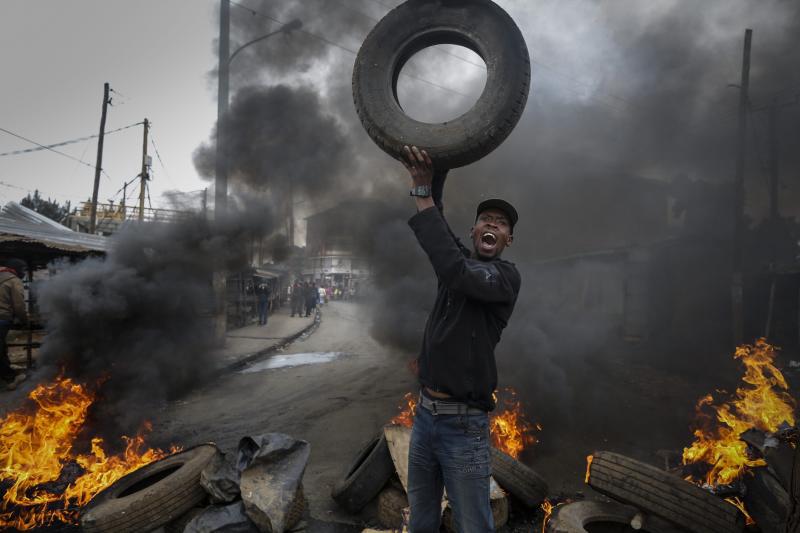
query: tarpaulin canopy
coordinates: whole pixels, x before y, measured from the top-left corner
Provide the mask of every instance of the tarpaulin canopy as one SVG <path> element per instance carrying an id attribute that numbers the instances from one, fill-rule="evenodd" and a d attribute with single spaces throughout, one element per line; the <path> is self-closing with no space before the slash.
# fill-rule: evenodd
<path id="1" fill-rule="evenodd" d="M 76 232 L 34 211 L 14 202 L 8 202 L 0 211 L 0 254 L 7 257 L 14 256 L 27 261 L 34 266 L 43 266 L 54 259 L 65 256 L 81 256 L 107 253 L 111 243 L 106 237 Z"/>

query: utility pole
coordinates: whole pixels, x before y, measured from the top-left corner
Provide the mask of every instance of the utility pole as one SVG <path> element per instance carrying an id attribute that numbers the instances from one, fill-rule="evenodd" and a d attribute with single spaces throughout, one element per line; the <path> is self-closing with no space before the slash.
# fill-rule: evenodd
<path id="1" fill-rule="evenodd" d="M 202 211 L 205 218 L 207 211 L 207 206 L 208 188 L 204 188 L 202 196 L 202 201 L 201 206 L 202 204 Z"/>
<path id="2" fill-rule="evenodd" d="M 215 222 L 220 229 L 226 216 L 228 183 L 227 138 L 224 123 L 228 108 L 229 90 L 230 39 L 230 0 L 220 0 L 220 28 L 218 58 L 219 65 L 218 72 L 218 112 L 216 136 L 215 181 L 215 197 L 214 214 Z M 227 322 L 227 274 L 223 269 L 213 272 L 212 286 L 215 297 L 215 335 L 217 344 L 223 346 L 226 338 Z"/>
<path id="3" fill-rule="evenodd" d="M 220 28 L 218 60 L 219 64 L 218 71 L 218 112 L 216 138 L 215 183 L 215 217 L 218 221 L 224 218 L 227 207 L 228 173 L 228 166 L 226 146 L 227 136 L 224 130 L 224 120 L 228 110 L 229 90 L 229 77 L 230 19 L 230 0 L 220 0 Z"/>
<path id="4" fill-rule="evenodd" d="M 147 118 L 145 118 L 143 124 L 144 128 L 143 141 L 142 164 L 140 179 L 139 213 L 138 219 L 140 222 L 144 220 L 144 207 L 147 182 L 149 178 L 147 155 L 147 146 L 149 127 L 149 122 Z"/>
<path id="5" fill-rule="evenodd" d="M 126 214 L 126 204 L 127 190 L 128 182 L 124 182 L 123 185 L 123 194 L 121 203 L 123 220 L 127 219 Z"/>
<path id="6" fill-rule="evenodd" d="M 100 125 L 97 149 L 97 155 L 91 207 L 90 218 L 89 233 L 94 234 L 96 230 L 97 208 L 100 178 L 102 167 L 102 161 L 105 125 L 107 113 L 107 108 L 109 101 L 109 84 L 107 81 L 104 85 L 104 92 Z"/>
<path id="7" fill-rule="evenodd" d="M 743 272 L 744 202 L 745 198 L 744 187 L 744 169 L 746 149 L 747 118 L 749 95 L 749 79 L 752 30 L 746 29 L 745 34 L 740 90 L 736 168 L 734 186 L 734 224 L 733 247 L 733 270 L 731 292 L 732 300 L 733 340 L 738 347 L 744 340 Z"/>

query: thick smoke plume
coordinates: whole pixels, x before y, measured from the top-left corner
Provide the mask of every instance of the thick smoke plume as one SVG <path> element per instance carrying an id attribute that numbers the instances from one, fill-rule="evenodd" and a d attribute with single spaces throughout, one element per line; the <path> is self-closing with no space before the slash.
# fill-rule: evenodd
<path id="1" fill-rule="evenodd" d="M 263 192 L 269 190 L 285 195 L 290 183 L 298 194 L 325 194 L 337 185 L 334 178 L 351 168 L 351 149 L 336 118 L 323 109 L 318 95 L 309 88 L 294 88 L 282 85 L 271 87 L 247 87 L 237 92 L 223 124 L 225 135 L 225 154 L 229 162 L 229 171 L 234 180 L 250 189 Z M 195 155 L 196 166 L 203 176 L 214 177 L 216 144 L 200 146 Z"/>
<path id="2" fill-rule="evenodd" d="M 216 370 L 214 357 L 212 276 L 215 271 L 239 269 L 247 265 L 247 243 L 264 230 L 270 230 L 269 213 L 262 209 L 216 227 L 199 215 L 184 221 L 167 224 L 149 223 L 130 226 L 114 237 L 112 247 L 105 258 L 88 259 L 79 263 L 58 265 L 57 274 L 37 287 L 40 310 L 47 323 L 47 333 L 41 351 L 41 362 L 53 372 L 63 370 L 66 375 L 97 389 L 99 398 L 91 412 L 93 428 L 113 437 L 136 432 L 148 416 L 148 409 L 161 401 L 177 397 L 200 384 Z"/>
<path id="3" fill-rule="evenodd" d="M 706 298 L 692 309 L 710 310 L 695 324 L 677 312 L 655 316 L 657 323 L 680 333 L 673 338 L 653 336 L 641 356 L 647 361 L 662 360 L 687 374 L 723 374 L 729 346 L 728 287 L 732 222 L 731 186 L 734 170 L 738 89 L 745 27 L 754 29 L 751 81 L 750 145 L 746 165 L 747 212 L 754 226 L 766 215 L 765 165 L 767 145 L 765 103 L 796 101 L 800 92 L 799 50 L 800 11 L 794 1 L 712 0 L 697 2 L 619 0 L 615 2 L 499 0 L 525 34 L 533 62 L 532 87 L 527 108 L 515 131 L 499 149 L 477 163 L 451 172 L 446 191 L 446 214 L 456 234 L 467 236 L 478 200 L 489 197 L 509 198 L 521 214 L 514 245 L 505 255 L 523 271 L 522 293 L 497 353 L 501 383 L 512 382 L 550 425 L 573 423 L 601 431 L 606 412 L 625 412 L 625 407 L 615 404 L 617 381 L 602 382 L 606 366 L 626 348 L 612 344 L 622 333 L 605 319 L 618 303 L 597 295 L 594 310 L 577 311 L 568 305 L 569 295 L 584 289 L 583 297 L 591 299 L 585 285 L 607 274 L 599 264 L 576 266 L 561 258 L 644 246 L 665 266 L 653 275 L 663 290 L 650 299 L 665 308 L 673 295 L 692 291 Z M 282 84 L 291 92 L 316 91 L 322 117 L 335 116 L 355 166 L 330 171 L 308 197 L 315 208 L 356 196 L 389 203 L 371 219 L 366 208 L 359 253 L 371 258 L 375 283 L 374 336 L 383 342 L 404 348 L 411 358 L 418 348 L 425 316 L 434 298 L 434 275 L 405 222 L 415 211 L 407 196 L 408 179 L 403 168 L 373 145 L 360 126 L 349 89 L 354 54 L 373 24 L 387 12 L 384 2 L 298 1 L 264 0 L 248 3 L 253 9 L 283 21 L 299 18 L 309 33 L 294 32 L 252 47 L 238 57 L 234 80 L 251 84 Z M 445 88 L 401 79 L 400 98 L 417 112 L 437 117 L 464 94 L 476 94 L 485 74 L 473 58 L 463 62 L 439 51 L 409 63 L 413 76 L 434 81 Z M 800 190 L 789 182 L 800 170 L 798 108 L 782 108 L 776 130 L 782 180 L 781 207 L 785 217 L 798 214 Z M 232 15 L 234 37 L 243 43 L 277 27 L 268 19 L 240 10 Z M 280 144 L 292 152 L 312 152 L 313 144 L 295 136 L 302 147 Z M 684 238 L 688 248 L 675 253 L 668 244 L 676 237 Z M 244 118 L 237 126 L 246 132 L 258 127 Z M 287 166 L 280 154 L 262 164 Z M 683 217 L 682 228 L 670 226 L 672 218 Z M 281 125 L 290 129 L 297 116 Z M 553 281 L 569 272 L 563 283 Z"/>

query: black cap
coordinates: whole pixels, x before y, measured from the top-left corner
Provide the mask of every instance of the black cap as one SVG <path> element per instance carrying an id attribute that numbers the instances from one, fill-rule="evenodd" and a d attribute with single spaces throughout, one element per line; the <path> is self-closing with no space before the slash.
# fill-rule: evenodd
<path id="1" fill-rule="evenodd" d="M 16 271 L 19 277 L 24 277 L 27 268 L 27 264 L 23 260 L 16 258 L 10 258 L 1 261 L 2 266 L 12 269 Z"/>
<path id="2" fill-rule="evenodd" d="M 512 231 L 518 220 L 518 215 L 516 209 L 509 203 L 501 199 L 488 199 L 481 202 L 477 207 L 476 218 L 484 211 L 490 209 L 497 209 L 505 213 L 509 219 L 510 224 Z"/>

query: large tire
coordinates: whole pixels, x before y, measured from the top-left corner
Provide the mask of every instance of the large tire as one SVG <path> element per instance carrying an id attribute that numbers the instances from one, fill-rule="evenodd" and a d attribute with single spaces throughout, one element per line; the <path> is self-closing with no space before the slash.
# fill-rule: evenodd
<path id="1" fill-rule="evenodd" d="M 659 516 L 693 533 L 738 533 L 744 529 L 744 517 L 735 506 L 678 477 L 663 471 L 655 467 L 612 452 L 595 452 L 590 464 L 588 484 L 597 491 L 621 501 L 632 505 L 645 512 Z"/>
<path id="2" fill-rule="evenodd" d="M 156 529 L 176 519 L 205 500 L 207 496 L 199 481 L 201 471 L 219 452 L 216 446 L 208 444 L 195 447 L 149 464 L 123 477 L 93 498 L 81 513 L 81 526 L 85 533 L 111 532 L 116 533 L 137 533 Z"/>
<path id="3" fill-rule="evenodd" d="M 409 0 L 391 11 L 378 23 L 364 41 L 355 61 L 352 84 L 355 107 L 366 131 L 377 145 L 392 157 L 400 158 L 403 145 L 416 145 L 427 150 L 439 168 L 455 168 L 469 164 L 487 155 L 502 143 L 517 124 L 526 104 L 530 82 L 530 59 L 524 39 L 518 27 L 505 11 L 490 0 Z M 483 92 L 472 109 L 454 120 L 437 124 L 426 124 L 410 118 L 403 112 L 397 99 L 397 79 L 405 63 L 419 50 L 438 44 L 455 44 L 467 47 L 483 58 L 487 68 L 487 80 Z"/>
<path id="4" fill-rule="evenodd" d="M 342 479 L 334 485 L 331 495 L 338 504 L 351 513 L 356 513 L 375 497 L 386 483 L 394 472 L 394 466 L 383 431 L 370 440 L 360 451 Z"/>
<path id="5" fill-rule="evenodd" d="M 518 499 L 526 506 L 530 508 L 537 508 L 544 500 L 547 495 L 548 486 L 545 480 L 533 470 L 505 453 L 492 447 L 491 452 L 491 461 L 492 475 L 500 486 Z"/>
<path id="6" fill-rule="evenodd" d="M 630 526 L 632 520 L 640 511 L 634 507 L 629 506 L 616 502 L 580 501 L 558 506 L 554 511 L 546 526 L 546 533 L 589 533 L 587 526 L 603 524 L 617 524 Z M 680 533 L 686 531 L 655 516 L 646 516 L 644 520 L 644 530 L 648 533 Z M 632 529 L 620 527 L 619 531 L 627 531 Z"/>

